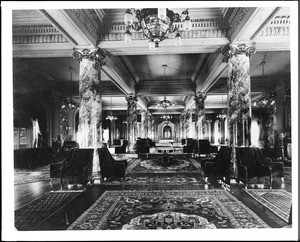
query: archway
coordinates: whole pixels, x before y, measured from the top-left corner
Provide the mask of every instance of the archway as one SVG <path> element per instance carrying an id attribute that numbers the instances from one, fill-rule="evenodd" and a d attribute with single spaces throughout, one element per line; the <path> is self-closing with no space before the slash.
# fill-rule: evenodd
<path id="1" fill-rule="evenodd" d="M 165 125 L 167 126 L 164 126 L 163 131 L 163 138 L 171 138 L 172 136 L 172 130 L 170 126 L 169 125 Z"/>

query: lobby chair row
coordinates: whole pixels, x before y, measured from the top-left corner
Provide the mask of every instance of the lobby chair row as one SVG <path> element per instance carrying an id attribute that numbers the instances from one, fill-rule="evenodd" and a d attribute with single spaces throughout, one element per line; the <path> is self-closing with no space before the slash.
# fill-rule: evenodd
<path id="1" fill-rule="evenodd" d="M 260 178 L 265 177 L 269 178 L 270 184 L 271 186 L 274 177 L 280 177 L 283 183 L 284 181 L 284 164 L 281 162 L 273 162 L 267 159 L 263 154 L 261 149 L 253 147 L 236 147 L 237 173 L 236 182 L 242 181 L 246 188 L 252 178 Z M 201 166 L 204 173 L 205 181 L 208 181 L 209 178 L 213 178 L 220 179 L 225 183 L 229 183 L 230 179 L 230 163 L 233 151 L 231 147 L 222 146 L 214 159 L 210 160 L 201 159 Z"/>
<path id="2" fill-rule="evenodd" d="M 182 139 L 182 144 L 184 147 L 184 153 L 191 153 L 201 155 L 213 154 L 218 153 L 218 147 L 210 144 L 209 140 L 205 139 L 200 139 L 200 140 L 189 138 L 185 139 Z"/>
<path id="3" fill-rule="evenodd" d="M 92 173 L 93 165 L 94 149 L 90 149 L 75 149 L 71 150 L 67 158 L 61 162 L 55 163 L 50 163 L 50 178 L 61 178 L 61 184 L 86 184 L 89 182 L 93 182 L 93 175 Z M 100 165 L 100 169 L 101 179 L 104 180 L 113 177 L 120 178 L 124 179 L 126 174 L 127 160 L 115 160 L 112 156 L 107 148 L 97 148 L 97 154 L 99 157 Z"/>

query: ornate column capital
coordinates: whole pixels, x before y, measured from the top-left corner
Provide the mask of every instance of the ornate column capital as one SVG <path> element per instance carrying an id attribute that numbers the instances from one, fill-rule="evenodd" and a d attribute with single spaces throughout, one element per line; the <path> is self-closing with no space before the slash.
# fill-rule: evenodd
<path id="1" fill-rule="evenodd" d="M 132 101 L 137 102 L 138 101 L 137 96 L 136 96 L 133 94 L 128 94 L 128 96 L 127 94 L 125 98 L 127 102 L 134 102 Z"/>
<path id="2" fill-rule="evenodd" d="M 200 100 L 198 101 L 202 100 L 200 101 L 204 100 L 203 101 L 207 98 L 207 94 L 205 93 L 199 92 L 194 95 L 194 99 L 195 101 Z"/>
<path id="3" fill-rule="evenodd" d="M 102 54 L 100 48 L 98 48 L 94 50 L 84 49 L 82 51 L 76 50 L 74 47 L 73 49 L 73 57 L 78 63 L 82 61 L 82 59 L 87 59 L 94 62 L 93 68 L 97 70 L 99 70 L 101 66 L 103 66 L 106 64 L 105 59 L 106 55 Z"/>
<path id="4" fill-rule="evenodd" d="M 223 62 L 227 63 L 230 58 L 237 55 L 245 55 L 250 57 L 256 52 L 256 48 L 254 45 L 250 45 L 246 46 L 246 44 L 240 44 L 236 45 L 232 44 L 228 44 L 224 46 L 223 46 L 222 50 L 223 58 Z"/>

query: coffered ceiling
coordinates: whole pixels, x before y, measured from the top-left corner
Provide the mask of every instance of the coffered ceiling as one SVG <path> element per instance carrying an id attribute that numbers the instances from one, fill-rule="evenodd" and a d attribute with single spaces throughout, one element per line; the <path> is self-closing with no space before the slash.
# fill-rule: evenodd
<path id="1" fill-rule="evenodd" d="M 182 31 L 182 22 L 176 23 L 182 35 L 182 45 L 175 47 L 174 40 L 175 34 L 171 34 L 168 38 L 160 43 L 158 50 L 148 50 L 148 40 L 139 32 L 132 31 L 132 43 L 124 43 L 124 34 L 125 30 L 124 17 L 125 9 L 119 9 L 112 6 L 111 8 L 99 9 L 48 9 L 14 10 L 12 15 L 13 35 L 13 50 L 14 92 L 34 87 L 24 83 L 24 69 L 43 74 L 44 78 L 53 82 L 63 96 L 71 96 L 78 99 L 79 65 L 72 57 L 73 48 L 79 49 L 99 47 L 106 56 L 106 64 L 103 68 L 102 76 L 103 86 L 102 92 L 104 109 L 110 109 L 112 100 L 113 109 L 126 110 L 125 94 L 135 93 L 138 97 L 139 108 L 148 108 L 152 113 L 159 114 L 163 111 L 154 106 L 166 94 L 168 99 L 173 101 L 177 104 L 168 112 L 175 113 L 180 113 L 183 108 L 193 108 L 194 103 L 193 96 L 196 92 L 205 92 L 209 95 L 206 100 L 206 108 L 211 111 L 226 107 L 226 99 L 227 87 L 226 83 L 227 71 L 227 65 L 222 62 L 221 47 L 228 43 L 238 43 L 255 44 L 258 52 L 250 58 L 250 70 L 253 97 L 267 90 L 274 89 L 279 82 L 287 79 L 290 73 L 290 20 L 289 7 L 229 7 L 189 8 L 190 16 L 193 23 L 192 31 Z M 180 13 L 185 9 L 169 7 L 172 11 Z M 261 61 L 265 61 L 264 77 L 260 66 Z M 166 65 L 165 74 L 162 65 Z"/>

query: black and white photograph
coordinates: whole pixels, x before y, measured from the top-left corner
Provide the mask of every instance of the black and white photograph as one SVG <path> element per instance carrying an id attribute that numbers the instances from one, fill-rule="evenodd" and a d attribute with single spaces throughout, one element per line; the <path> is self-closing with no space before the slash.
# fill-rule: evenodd
<path id="1" fill-rule="evenodd" d="M 147 1 L 78 1 L 58 2 L 2 1 L 2 106 L 2 241 L 64 240 L 68 241 L 117 240 L 182 240 L 186 241 L 217 240 L 267 240 L 298 241 L 298 235 L 298 1 L 167 1 L 163 2 Z"/>

